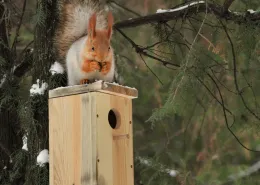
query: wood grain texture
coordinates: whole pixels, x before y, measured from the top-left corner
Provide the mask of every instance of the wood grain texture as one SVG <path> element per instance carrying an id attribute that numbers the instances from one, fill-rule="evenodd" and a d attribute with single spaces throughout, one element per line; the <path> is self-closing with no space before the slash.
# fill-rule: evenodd
<path id="1" fill-rule="evenodd" d="M 133 164 L 133 159 L 132 126 L 132 104 L 131 100 L 127 98 L 110 95 L 102 93 L 97 93 L 97 114 L 99 115 L 97 121 L 98 129 L 97 127 L 98 135 L 98 157 L 99 161 L 98 166 L 98 171 L 100 185 L 134 185 Z M 111 109 L 115 111 L 118 115 L 118 121 L 119 127 L 115 129 L 111 128 L 108 121 L 108 113 Z M 100 180 L 104 179 L 104 181 L 100 181 Z"/>
<path id="2" fill-rule="evenodd" d="M 54 98 L 72 95 L 81 94 L 89 92 L 103 92 L 103 93 L 115 95 L 129 98 L 133 99 L 138 97 L 138 91 L 134 88 L 132 88 L 111 83 L 100 81 L 98 81 L 91 84 L 85 85 L 79 85 L 64 87 L 54 89 L 49 91 L 49 98 Z"/>
<path id="3" fill-rule="evenodd" d="M 96 185 L 96 127 L 94 123 L 96 122 L 95 111 L 95 96 L 92 96 L 92 92 L 87 94 L 76 95 L 52 99 L 49 100 L 49 133 L 50 137 L 49 141 L 50 157 L 50 184 L 53 185 Z"/>
<path id="4" fill-rule="evenodd" d="M 119 96 L 102 92 L 89 92 L 87 93 L 53 98 L 49 99 L 49 133 L 50 137 L 49 141 L 50 157 L 50 185 L 126 185 L 134 185 L 133 155 L 132 120 L 132 99 L 127 97 Z M 118 127 L 114 129 L 109 125 L 108 114 L 111 109 L 116 113 Z"/>

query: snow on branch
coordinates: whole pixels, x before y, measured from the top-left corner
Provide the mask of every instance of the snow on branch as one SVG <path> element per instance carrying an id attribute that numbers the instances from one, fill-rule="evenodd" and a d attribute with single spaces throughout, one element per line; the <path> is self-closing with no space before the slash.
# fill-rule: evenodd
<path id="1" fill-rule="evenodd" d="M 22 139 L 23 141 L 23 145 L 22 149 L 28 151 L 27 140 L 27 136 L 25 134 Z"/>
<path id="2" fill-rule="evenodd" d="M 205 1 L 200 1 L 196 2 L 193 2 L 189 4 L 176 8 L 167 10 L 159 9 L 158 9 L 156 13 L 161 13 L 170 12 L 174 12 L 186 9 L 187 8 L 190 6 L 196 5 L 201 3 L 205 3 Z"/>
<path id="3" fill-rule="evenodd" d="M 33 84 L 30 90 L 30 94 L 31 96 L 38 95 L 43 95 L 48 86 L 48 84 L 46 82 L 42 83 L 41 87 L 39 83 L 40 83 L 39 79 L 37 79 L 37 80 L 37 84 Z"/>
<path id="4" fill-rule="evenodd" d="M 43 167 L 45 164 L 46 163 L 50 162 L 49 161 L 49 154 L 47 149 L 45 149 L 41 151 L 37 157 L 37 165 L 40 165 L 38 166 Z"/>
<path id="5" fill-rule="evenodd" d="M 247 24 L 251 21 L 255 22 L 259 22 L 260 20 L 260 12 L 256 12 L 251 10 L 237 13 L 239 12 L 226 11 L 224 7 L 220 5 L 203 1 L 193 1 L 195 2 L 191 2 L 188 4 L 184 4 L 183 6 L 179 6 L 168 10 L 164 10 L 158 9 L 156 13 L 145 16 L 139 17 L 118 22 L 114 24 L 114 28 L 120 29 L 123 28 L 127 28 L 134 27 L 147 24 L 154 23 L 166 22 L 171 20 L 175 20 L 179 18 L 183 18 L 183 17 L 206 12 L 206 8 L 207 9 L 207 13 L 212 14 L 213 14 L 219 18 L 221 18 L 232 21 L 235 23 L 240 24 L 244 23 Z M 226 5 L 226 8 L 230 6 L 231 1 Z"/>
<path id="6" fill-rule="evenodd" d="M 159 172 L 164 173 L 166 173 L 172 177 L 178 176 L 177 175 L 178 173 L 179 172 L 173 169 L 168 168 L 161 164 L 155 164 L 152 160 L 141 157 L 137 157 L 137 161 L 138 159 L 140 163 L 148 167 L 152 167 L 156 168 Z"/>
<path id="7" fill-rule="evenodd" d="M 247 169 L 236 174 L 231 175 L 230 174 L 229 179 L 234 180 L 235 180 L 249 176 L 254 173 L 260 170 L 260 161 L 257 162 L 251 166 Z"/>
<path id="8" fill-rule="evenodd" d="M 59 62 L 55 61 L 55 63 L 51 66 L 50 71 L 52 74 L 52 75 L 57 74 L 63 74 L 64 72 L 64 68 L 63 67 Z"/>

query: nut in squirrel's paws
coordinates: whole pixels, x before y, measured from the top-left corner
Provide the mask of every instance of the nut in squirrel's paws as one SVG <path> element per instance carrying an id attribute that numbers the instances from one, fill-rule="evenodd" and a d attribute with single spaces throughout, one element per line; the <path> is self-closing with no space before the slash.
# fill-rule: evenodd
<path id="1" fill-rule="evenodd" d="M 89 67 L 90 65 L 89 69 L 90 67 L 90 71 L 100 71 L 101 69 L 101 68 L 98 62 L 95 61 L 91 61 Z"/>

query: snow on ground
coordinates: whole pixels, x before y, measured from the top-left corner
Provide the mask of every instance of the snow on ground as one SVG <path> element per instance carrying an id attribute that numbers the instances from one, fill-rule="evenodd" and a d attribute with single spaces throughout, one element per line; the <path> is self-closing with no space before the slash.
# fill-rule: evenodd
<path id="1" fill-rule="evenodd" d="M 165 9 L 158 9 L 156 13 L 160 13 L 173 12 L 182 10 L 188 8 L 189 6 L 193 6 L 193 5 L 205 3 L 205 1 L 196 1 L 198 2 L 193 2 L 189 4 L 183 6 L 173 9 L 163 10 Z"/>
<path id="2" fill-rule="evenodd" d="M 64 72 L 64 68 L 63 67 L 59 62 L 55 61 L 55 63 L 51 66 L 50 71 L 52 74 L 52 75 L 57 74 L 63 74 Z"/>
<path id="3" fill-rule="evenodd" d="M 41 88 L 39 82 L 40 82 L 38 78 L 37 80 L 37 84 L 33 84 L 30 90 L 30 94 L 31 96 L 39 94 L 41 95 L 45 93 L 43 92 L 47 89 L 48 85 L 46 82 L 42 83 Z"/>
<path id="4" fill-rule="evenodd" d="M 49 154 L 47 149 L 45 149 L 41 151 L 37 157 L 37 164 L 42 167 L 44 166 L 44 164 L 49 162 Z"/>

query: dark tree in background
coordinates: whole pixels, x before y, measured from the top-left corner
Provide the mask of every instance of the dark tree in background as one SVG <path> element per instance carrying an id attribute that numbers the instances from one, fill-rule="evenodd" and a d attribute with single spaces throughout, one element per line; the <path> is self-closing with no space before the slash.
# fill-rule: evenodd
<path id="1" fill-rule="evenodd" d="M 114 13 L 115 21 L 112 44 L 115 49 L 120 82 L 128 86 L 137 87 L 140 97 L 134 101 L 134 140 L 135 162 L 135 185 L 201 184 L 260 184 L 258 170 L 260 169 L 259 158 L 260 145 L 259 132 L 260 115 L 259 110 L 259 89 L 260 65 L 259 56 L 260 52 L 259 43 L 260 3 L 256 0 L 247 1 L 241 0 L 178 1 L 160 0 L 133 0 L 129 1 L 117 0 L 108 0 L 107 3 Z M 0 2 L 0 184 L 37 184 L 48 185 L 48 90 L 66 85 L 66 73 L 61 68 L 56 58 L 52 40 L 58 18 L 59 8 L 64 0 L 27 0 L 17 1 L 5 0 Z"/>

